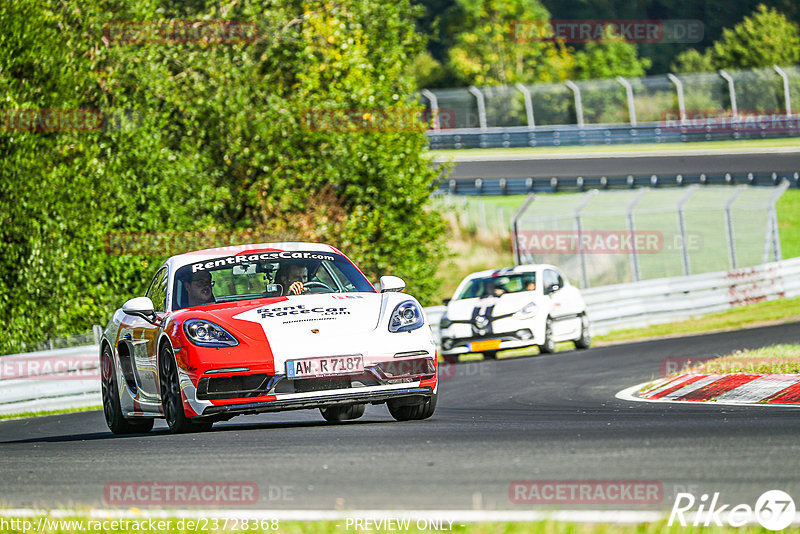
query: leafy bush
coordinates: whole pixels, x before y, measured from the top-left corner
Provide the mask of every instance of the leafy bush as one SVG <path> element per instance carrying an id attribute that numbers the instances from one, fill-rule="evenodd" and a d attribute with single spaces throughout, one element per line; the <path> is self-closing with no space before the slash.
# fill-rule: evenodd
<path id="1" fill-rule="evenodd" d="M 268 236 L 326 241 L 348 253 L 372 280 L 389 273 L 404 277 L 410 291 L 427 304 L 436 291 L 435 268 L 443 249 L 441 216 L 428 208 L 430 187 L 437 175 L 422 154 L 427 142 L 410 97 L 412 85 L 407 68 L 423 44 L 413 30 L 414 12 L 407 1 L 354 0 L 338 3 L 255 0 L 244 2 L 213 3 L 160 0 L 95 0 L 72 5 L 56 0 L 17 0 L 0 4 L 0 80 L 6 117 L 25 109 L 98 110 L 110 120 L 98 131 L 35 131 L 6 125 L 0 133 L 0 272 L 0 354 L 22 350 L 48 336 L 70 334 L 107 321 L 109 313 L 129 297 L 141 294 L 158 264 L 175 250 L 150 250 L 143 254 L 107 253 L 108 234 L 205 232 L 218 236 L 242 230 Z M 258 23 L 257 37 L 233 42 L 149 40 L 134 42 L 116 41 L 108 25 L 173 20 L 234 20 Z M 348 122 L 343 129 L 307 120 L 332 109 L 349 110 L 384 121 Z"/>

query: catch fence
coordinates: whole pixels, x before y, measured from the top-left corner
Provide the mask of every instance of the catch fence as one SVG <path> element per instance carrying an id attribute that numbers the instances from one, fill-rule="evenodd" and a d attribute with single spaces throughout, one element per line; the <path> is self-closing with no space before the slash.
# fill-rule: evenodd
<path id="1" fill-rule="evenodd" d="M 667 189 L 642 188 L 623 191 L 589 191 L 581 194 L 529 196 L 510 223 L 516 263 L 548 263 L 560 266 L 568 277 L 583 288 L 739 269 L 781 260 L 781 253 L 775 204 L 790 184 L 786 180 L 776 188 L 753 187 L 745 185 L 733 187 L 714 186 Z"/>

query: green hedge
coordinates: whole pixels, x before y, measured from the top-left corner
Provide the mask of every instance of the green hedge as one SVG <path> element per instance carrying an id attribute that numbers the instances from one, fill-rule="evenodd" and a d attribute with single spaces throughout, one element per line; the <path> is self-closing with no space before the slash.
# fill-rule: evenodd
<path id="1" fill-rule="evenodd" d="M 107 321 L 110 313 L 129 297 L 141 294 L 158 264 L 190 243 L 213 245 L 288 238 L 329 242 L 351 256 L 374 282 L 384 273 L 405 277 L 409 290 L 427 304 L 436 292 L 435 270 L 444 248 L 441 216 L 429 208 L 429 194 L 435 175 L 422 154 L 426 145 L 423 125 L 407 118 L 417 113 L 407 66 L 423 44 L 413 30 L 414 12 L 408 1 L 352 0 L 343 2 L 293 1 L 183 2 L 164 0 L 96 0 L 74 3 L 57 0 L 13 0 L 0 4 L 0 90 L 2 122 L 0 140 L 0 353 L 17 352 L 48 337 L 80 332 Z M 194 21 L 234 21 L 259 31 L 242 39 L 188 41 L 153 39 L 142 42 L 124 41 L 116 29 L 177 20 L 184 29 Z M 21 124 L 22 110 L 61 110 L 43 118 L 64 120 L 59 126 Z M 69 110 L 84 110 L 83 119 L 97 113 L 105 121 L 101 128 L 78 131 Z M 337 122 L 331 129 L 328 110 L 355 110 L 366 122 Z M 148 243 L 145 251 L 107 246 L 130 241 Z M 159 234 L 169 246 L 152 246 Z"/>

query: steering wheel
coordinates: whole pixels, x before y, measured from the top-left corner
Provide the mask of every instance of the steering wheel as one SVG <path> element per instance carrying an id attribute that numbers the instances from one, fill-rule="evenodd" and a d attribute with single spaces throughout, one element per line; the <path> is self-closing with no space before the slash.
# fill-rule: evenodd
<path id="1" fill-rule="evenodd" d="M 303 284 L 303 287 L 306 289 L 314 287 L 318 287 L 321 288 L 326 289 L 331 292 L 335 292 L 331 287 L 326 284 L 322 282 L 316 281 L 310 281 Z"/>

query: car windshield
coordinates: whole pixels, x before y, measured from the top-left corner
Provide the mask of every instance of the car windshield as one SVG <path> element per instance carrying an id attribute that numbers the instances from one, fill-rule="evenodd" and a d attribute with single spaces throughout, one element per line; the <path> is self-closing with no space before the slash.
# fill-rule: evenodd
<path id="1" fill-rule="evenodd" d="M 192 306 L 288 295 L 293 282 L 301 281 L 303 289 L 299 296 L 324 293 L 375 292 L 373 286 L 349 260 L 339 254 L 314 252 L 276 252 L 272 251 L 238 255 L 199 262 L 181 267 L 175 273 L 173 304 L 175 310 Z"/>
<path id="2" fill-rule="evenodd" d="M 535 290 L 536 282 L 536 277 L 534 272 L 524 273 L 473 279 L 469 283 L 459 295 L 457 299 L 480 298 L 494 296 L 500 296 L 507 293 L 515 293 Z"/>

